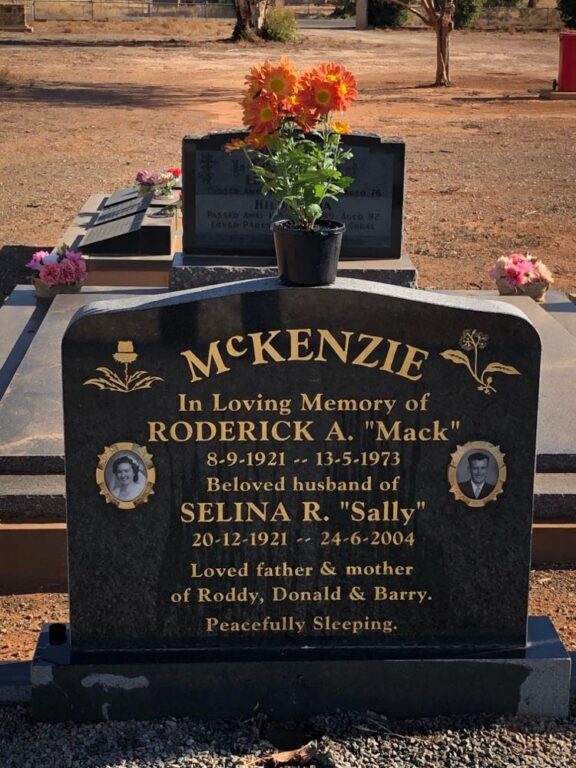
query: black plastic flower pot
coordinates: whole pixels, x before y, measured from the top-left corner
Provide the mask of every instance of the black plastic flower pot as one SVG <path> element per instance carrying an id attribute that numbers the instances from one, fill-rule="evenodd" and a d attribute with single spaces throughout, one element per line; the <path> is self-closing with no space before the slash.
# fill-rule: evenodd
<path id="1" fill-rule="evenodd" d="M 281 220 L 273 223 L 271 227 L 273 234 L 280 281 L 284 284 L 306 286 L 327 285 L 333 283 L 336 278 L 342 238 L 346 226 L 341 223 L 322 219 L 317 222 L 315 230 L 298 229 L 289 220 Z"/>

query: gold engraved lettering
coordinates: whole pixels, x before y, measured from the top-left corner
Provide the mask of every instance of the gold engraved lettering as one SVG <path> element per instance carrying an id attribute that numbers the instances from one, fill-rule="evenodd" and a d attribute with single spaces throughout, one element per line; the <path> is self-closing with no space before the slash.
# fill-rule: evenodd
<path id="1" fill-rule="evenodd" d="M 369 564 L 365 565 L 350 565 L 345 567 L 345 572 L 346 576 L 411 576 L 414 571 L 414 566 L 408 565 L 391 565 L 386 561 L 373 565 Z"/>
<path id="2" fill-rule="evenodd" d="M 191 375 L 191 383 L 197 382 L 201 378 L 196 371 L 196 367 L 204 377 L 209 377 L 212 373 L 212 366 L 216 365 L 216 375 L 230 370 L 223 360 L 222 354 L 219 348 L 220 341 L 218 340 L 209 345 L 208 359 L 206 363 L 201 360 L 190 350 L 185 351 L 181 353 L 188 363 Z M 241 337 L 232 337 L 236 339 Z"/>
<path id="3" fill-rule="evenodd" d="M 302 348 L 308 352 L 310 344 L 311 329 L 288 329 L 287 332 L 290 338 L 290 355 L 287 359 L 290 361 L 307 361 L 312 359 L 315 354 L 311 351 L 306 355 L 301 354 L 300 349 Z M 300 338 L 303 334 L 304 338 Z"/>
<path id="4" fill-rule="evenodd" d="M 370 339 L 369 342 L 360 354 L 356 356 L 352 362 L 353 365 L 360 365 L 372 368 L 377 366 L 379 361 L 375 360 L 371 362 L 367 362 L 367 360 L 370 355 L 379 345 L 383 341 L 383 337 L 377 337 L 365 334 L 361 334 L 357 337 L 359 341 L 366 339 Z"/>
<path id="5" fill-rule="evenodd" d="M 346 363 L 348 359 L 350 339 L 353 335 L 353 333 L 349 331 L 343 331 L 342 334 L 345 340 L 344 346 L 340 345 L 339 343 L 330 331 L 322 329 L 318 329 L 319 339 L 319 348 L 318 353 L 315 359 L 321 362 L 327 362 L 327 361 L 324 355 L 324 347 L 326 343 L 342 362 Z"/>
<path id="6" fill-rule="evenodd" d="M 327 363 L 326 351 L 330 350 L 337 359 L 346 364 L 375 368 L 415 381 L 423 377 L 420 368 L 429 355 L 427 351 L 393 340 L 362 333 L 356 334 L 350 331 L 339 331 L 341 341 L 333 334 L 325 329 L 299 328 L 253 332 L 245 336 L 234 335 L 225 341 L 217 340 L 210 343 L 206 354 L 203 360 L 190 349 L 180 353 L 188 363 L 191 384 L 209 376 L 220 374 L 232 370 L 224 357 L 224 353 L 230 358 L 242 357 L 250 352 L 252 365 L 264 365 L 272 363 L 318 361 Z M 287 345 L 289 349 L 289 357 L 281 353 Z M 282 335 L 286 337 L 286 343 L 281 344 Z"/>
<path id="7" fill-rule="evenodd" d="M 268 501 L 259 502 L 239 501 L 229 504 L 225 502 L 200 502 L 184 502 L 180 509 L 180 521 L 187 524 L 194 522 L 203 524 L 212 523 L 247 522 L 251 523 L 259 520 L 266 522 L 291 522 L 291 517 L 282 501 L 274 505 Z M 314 502 L 303 502 L 303 504 L 314 504 Z"/>
<path id="8" fill-rule="evenodd" d="M 298 442 L 307 441 L 311 442 L 315 440 L 310 430 L 314 421 L 266 421 L 221 421 L 217 422 L 201 421 L 190 422 L 181 420 L 168 425 L 163 422 L 155 421 L 149 421 L 149 442 L 166 441 L 185 442 L 189 441 L 202 442 L 216 440 L 223 442 L 264 442 L 271 441 L 284 442 L 289 441 Z"/>
<path id="9" fill-rule="evenodd" d="M 342 600 L 342 587 L 338 586 L 333 588 L 326 586 L 318 590 L 289 590 L 284 587 L 272 587 L 272 602 L 281 602 L 285 601 L 292 602 L 337 602 Z"/>
<path id="10" fill-rule="evenodd" d="M 312 629 L 324 632 L 337 632 L 355 635 L 367 632 L 378 632 L 384 634 L 388 634 L 396 629 L 392 620 L 381 620 L 373 619 L 367 616 L 363 619 L 347 620 L 334 619 L 329 616 L 314 616 L 312 622 Z"/>
<path id="11" fill-rule="evenodd" d="M 404 422 L 401 420 L 397 420 L 389 427 L 384 421 L 376 421 L 377 432 L 376 441 L 414 442 L 421 441 L 425 442 L 448 441 L 446 433 L 448 427 L 442 427 L 439 420 L 433 420 L 431 427 L 421 427 L 418 429 L 411 427 L 404 427 Z"/>
<path id="12" fill-rule="evenodd" d="M 432 599 L 427 590 L 390 590 L 384 586 L 374 586 L 374 601 L 388 601 L 393 602 L 397 601 L 404 602 L 416 602 L 421 605 L 426 600 L 430 600 Z"/>
<path id="13" fill-rule="evenodd" d="M 350 516 L 353 521 L 358 522 L 365 520 L 372 522 L 397 522 L 401 521 L 404 527 L 409 524 L 416 510 L 415 508 L 405 507 L 401 507 L 398 501 L 386 501 L 381 502 L 381 507 L 374 507 L 366 508 L 365 501 L 355 501 L 351 503 L 351 512 Z"/>
<path id="14" fill-rule="evenodd" d="M 264 341 L 262 332 L 247 334 L 253 341 L 254 358 L 253 365 L 257 365 L 266 364 L 270 362 L 284 362 L 285 359 L 270 343 L 280 334 L 281 330 L 269 331 L 268 336 Z M 264 355 L 265 351 L 269 355 L 269 359 L 265 359 Z"/>

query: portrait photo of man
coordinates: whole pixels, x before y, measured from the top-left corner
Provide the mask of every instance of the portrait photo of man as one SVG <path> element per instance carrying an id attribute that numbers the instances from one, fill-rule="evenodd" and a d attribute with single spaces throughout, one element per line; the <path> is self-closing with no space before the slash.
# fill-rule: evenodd
<path id="1" fill-rule="evenodd" d="M 494 482 L 489 482 L 489 477 L 491 457 L 489 453 L 481 451 L 476 451 L 469 454 L 462 463 L 463 467 L 459 467 L 460 471 L 465 472 L 469 475 L 469 479 L 457 482 L 462 493 L 469 499 L 483 499 L 490 495 L 494 490 L 495 486 Z"/>

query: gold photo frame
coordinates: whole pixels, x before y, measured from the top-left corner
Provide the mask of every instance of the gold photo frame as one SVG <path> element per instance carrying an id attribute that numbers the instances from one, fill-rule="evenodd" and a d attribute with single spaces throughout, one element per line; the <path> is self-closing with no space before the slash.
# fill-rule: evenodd
<path id="1" fill-rule="evenodd" d="M 156 473 L 151 456 L 143 446 L 129 442 L 118 442 L 106 447 L 98 457 L 99 461 L 96 471 L 96 482 L 107 503 L 111 503 L 123 510 L 131 510 L 147 502 L 150 495 L 154 493 L 154 487 L 156 480 Z"/>
<path id="2" fill-rule="evenodd" d="M 500 447 L 485 441 L 471 441 L 457 447 L 456 451 L 451 456 L 451 460 L 448 470 L 448 481 L 450 485 L 450 491 L 456 499 L 473 508 L 483 507 L 490 502 L 495 500 L 502 491 L 507 477 L 507 469 L 504 461 L 505 455 L 501 452 Z M 474 484 L 472 471 L 481 482 Z M 476 498 L 475 487 L 481 495 Z"/>

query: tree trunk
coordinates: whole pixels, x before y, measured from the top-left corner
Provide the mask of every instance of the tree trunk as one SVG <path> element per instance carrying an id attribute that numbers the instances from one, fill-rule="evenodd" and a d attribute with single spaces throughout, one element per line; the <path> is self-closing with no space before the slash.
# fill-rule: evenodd
<path id="1" fill-rule="evenodd" d="M 444 25 L 440 23 L 436 29 L 436 50 L 437 54 L 435 86 L 450 86 L 449 69 L 449 36 L 450 30 Z"/>
<path id="2" fill-rule="evenodd" d="M 440 11 L 437 17 L 435 27 L 437 46 L 436 44 L 437 60 L 435 86 L 448 86 L 451 84 L 450 79 L 450 33 L 454 27 L 454 23 L 453 19 L 455 10 L 455 6 L 452 0 L 441 0 Z"/>
<path id="3" fill-rule="evenodd" d="M 232 36 L 233 40 L 245 39 L 252 40 L 262 36 L 264 21 L 266 12 L 268 5 L 268 0 L 234 0 L 237 19 L 235 27 Z"/>

